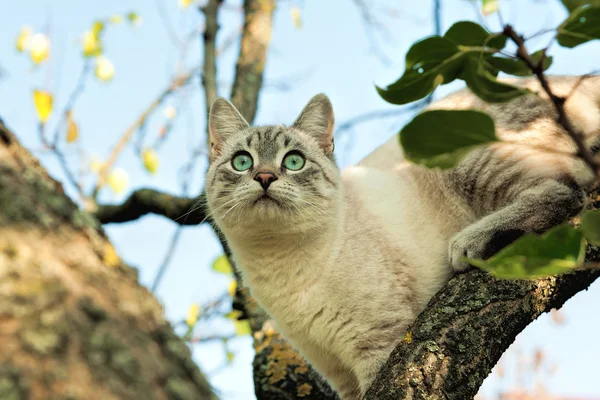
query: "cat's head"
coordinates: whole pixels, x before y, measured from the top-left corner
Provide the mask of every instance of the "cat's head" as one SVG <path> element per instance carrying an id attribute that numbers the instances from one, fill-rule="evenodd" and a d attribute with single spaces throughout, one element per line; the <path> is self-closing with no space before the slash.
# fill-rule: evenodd
<path id="1" fill-rule="evenodd" d="M 214 221 L 224 230 L 271 229 L 275 228 L 305 230 L 318 227 L 325 221 L 332 218 L 335 212 L 339 193 L 340 175 L 333 154 L 333 133 L 334 119 L 332 106 L 325 94 L 319 94 L 311 99 L 291 126 L 269 126 L 251 127 L 231 103 L 222 98 L 216 99 L 211 108 L 209 118 L 210 152 L 210 165 L 206 177 L 206 189 L 209 212 Z"/>

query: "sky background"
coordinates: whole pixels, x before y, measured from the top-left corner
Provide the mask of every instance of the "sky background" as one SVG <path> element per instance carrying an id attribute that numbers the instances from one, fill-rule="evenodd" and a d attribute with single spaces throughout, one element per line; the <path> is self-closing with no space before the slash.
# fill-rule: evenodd
<path id="1" fill-rule="evenodd" d="M 0 81 L 0 116 L 57 179 L 64 181 L 64 174 L 54 158 L 41 150 L 32 98 L 32 89 L 43 88 L 55 94 L 55 110 L 61 110 L 74 87 L 83 64 L 79 40 L 95 19 L 136 11 L 144 20 L 137 29 L 125 24 L 108 27 L 104 38 L 106 56 L 116 65 L 114 81 L 106 84 L 91 78 L 73 112 L 81 132 L 78 144 L 65 146 L 70 166 L 79 168 L 78 147 L 105 158 L 124 131 L 168 84 L 176 68 L 190 69 L 201 64 L 201 41 L 191 40 L 184 55 L 174 46 L 165 26 L 169 26 L 181 38 L 203 25 L 203 17 L 193 8 L 182 10 L 175 0 L 25 0 L 17 1 L 1 0 L 0 66 L 4 73 Z M 398 109 L 379 98 L 373 85 L 388 85 L 401 75 L 406 51 L 412 42 L 433 33 L 433 1 L 372 0 L 371 12 L 385 29 L 371 31 L 365 24 L 359 9 L 352 0 L 278 0 L 265 74 L 265 89 L 261 92 L 256 124 L 291 123 L 311 96 L 322 91 L 331 97 L 338 125 L 368 111 Z M 600 281 L 568 302 L 563 309 L 566 324 L 556 325 L 549 316 L 542 316 L 519 336 L 508 354 L 531 354 L 540 347 L 557 370 L 544 384 L 552 393 L 600 397 L 600 385 L 597 380 L 597 361 L 600 357 L 600 345 L 596 339 L 600 328 L 600 314 L 594 310 L 600 302 Z M 159 152 L 161 163 L 157 176 L 146 173 L 131 146 L 125 150 L 116 165 L 128 171 L 131 185 L 123 195 L 116 195 L 107 189 L 101 191 L 100 202 L 119 202 L 133 189 L 149 186 L 173 193 L 180 193 L 179 170 L 195 148 L 206 139 L 203 94 L 196 82 L 167 101 L 145 125 L 150 142 L 165 121 L 164 108 L 173 104 L 179 111 L 169 138 Z M 175 323 L 184 319 L 190 304 L 210 302 L 225 292 L 231 279 L 211 271 L 210 264 L 223 252 L 207 225 L 185 228 L 169 268 L 156 294 L 165 307 L 167 317 Z M 150 286 L 177 226 L 169 220 L 152 215 L 131 223 L 105 226 L 122 259 L 139 269 L 141 283 Z M 226 355 L 220 343 L 195 345 L 193 355 L 223 399 L 254 399 L 251 366 L 253 354 L 250 337 L 229 342 L 236 358 L 225 368 Z M 362 123 L 336 139 L 340 165 L 353 164 L 398 131 L 411 114 Z M 502 17 L 527 36 L 557 24 L 567 16 L 558 0 L 500 0 Z M 239 43 L 227 44 L 242 28 L 241 0 L 226 0 L 220 19 L 217 48 L 225 48 L 218 61 L 219 93 L 229 95 Z M 554 65 L 549 72 L 556 74 L 583 74 L 597 69 L 600 62 L 600 44 L 591 43 L 569 51 L 553 44 Z M 15 52 L 15 38 L 23 25 L 29 25 L 36 31 L 48 31 L 52 41 L 52 57 L 42 68 L 34 69 L 28 56 Z M 480 20 L 475 8 L 468 0 L 442 0 L 442 31 L 460 19 Z M 487 380 L 481 392 L 491 395 L 515 380 L 516 368 L 509 357 L 504 363 L 505 379 L 494 377 Z M 189 189 L 193 195 L 202 190 L 205 164 L 201 157 Z M 234 332 L 229 322 L 218 321 L 203 325 L 202 334 Z M 301 10 L 302 28 L 295 27 L 290 13 L 294 6 Z M 532 51 L 546 45 L 551 38 L 544 36 L 530 42 Z M 461 86 L 460 82 L 442 87 L 436 97 Z M 499 30 L 497 15 L 486 19 L 491 29 Z M 56 111 L 48 123 L 52 129 L 58 120 Z M 68 192 L 74 196 L 73 188 L 66 185 Z M 94 180 L 88 179 L 88 192 Z"/>

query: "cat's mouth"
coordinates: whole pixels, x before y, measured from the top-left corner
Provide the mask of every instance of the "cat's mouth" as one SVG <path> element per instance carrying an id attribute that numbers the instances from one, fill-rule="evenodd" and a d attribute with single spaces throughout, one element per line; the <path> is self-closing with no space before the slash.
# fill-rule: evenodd
<path id="1" fill-rule="evenodd" d="M 267 204 L 271 203 L 275 204 L 280 205 L 279 201 L 268 194 L 267 193 L 263 193 L 263 194 L 253 201 L 253 204 Z"/>

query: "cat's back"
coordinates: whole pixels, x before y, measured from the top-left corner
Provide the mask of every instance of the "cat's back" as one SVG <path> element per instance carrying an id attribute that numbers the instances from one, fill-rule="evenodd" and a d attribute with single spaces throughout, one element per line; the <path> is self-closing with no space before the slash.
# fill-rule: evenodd
<path id="1" fill-rule="evenodd" d="M 431 294 L 428 286 L 437 290 L 441 281 L 445 281 L 449 275 L 447 252 L 447 242 L 453 234 L 471 221 L 472 217 L 448 185 L 444 172 L 431 170 L 409 163 L 401 163 L 396 167 L 388 170 L 362 165 L 352 166 L 342 170 L 342 179 L 344 191 L 344 226 L 346 249 L 345 254 L 350 262 L 362 265 L 374 265 L 378 268 L 404 268 L 403 273 L 412 274 L 417 281 L 426 283 L 422 294 L 425 302 Z M 377 255 L 378 260 L 362 260 L 362 254 Z"/>

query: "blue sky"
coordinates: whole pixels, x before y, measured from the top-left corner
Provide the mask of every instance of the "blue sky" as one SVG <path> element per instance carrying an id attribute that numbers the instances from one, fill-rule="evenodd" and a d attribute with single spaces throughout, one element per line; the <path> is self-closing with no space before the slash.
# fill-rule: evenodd
<path id="1" fill-rule="evenodd" d="M 0 66 L 7 72 L 0 84 L 0 115 L 57 179 L 64 180 L 63 172 L 52 157 L 41 152 L 31 91 L 36 87 L 50 90 L 55 96 L 57 110 L 61 109 L 73 88 L 82 66 L 78 40 L 95 19 L 135 11 L 144 18 L 142 25 L 134 29 L 124 24 L 108 28 L 104 39 L 106 56 L 112 60 L 116 68 L 115 80 L 105 85 L 92 78 L 73 112 L 80 127 L 80 146 L 105 158 L 122 133 L 167 85 L 179 59 L 179 53 L 169 40 L 157 4 L 162 4 L 167 18 L 180 38 L 203 22 L 195 10 L 180 11 L 176 0 L 107 0 L 102 2 L 74 0 L 23 0 L 5 2 L 0 18 Z M 351 0 L 279 1 L 265 74 L 267 88 L 261 93 L 256 123 L 290 123 L 312 95 L 322 91 L 331 98 L 339 124 L 367 111 L 395 108 L 378 97 L 373 84 L 384 85 L 397 79 L 402 69 L 404 54 L 412 42 L 433 32 L 432 1 L 373 0 L 373 12 L 387 30 L 374 33 L 379 47 L 390 58 L 386 64 L 374 54 L 358 9 Z M 600 396 L 600 388 L 596 382 L 596 360 L 600 358 L 600 346 L 594 340 L 600 328 L 600 315 L 592 310 L 600 301 L 600 287 L 598 283 L 568 302 L 564 308 L 567 324 L 557 326 L 546 316 L 541 317 L 517 339 L 515 346 L 527 353 L 540 346 L 560 369 L 545 383 L 555 393 Z M 222 253 L 208 226 L 185 228 L 169 270 L 157 293 L 172 321 L 183 320 L 190 304 L 210 301 L 226 290 L 229 279 L 210 270 L 210 264 Z M 164 104 L 181 107 L 168 141 L 160 150 L 161 167 L 157 176 L 150 176 L 142 167 L 131 148 L 125 150 L 117 165 L 128 171 L 131 184 L 129 190 L 148 185 L 179 194 L 178 170 L 189 157 L 192 149 L 204 139 L 205 125 L 203 95 L 196 85 Z M 139 269 L 141 283 L 150 285 L 176 227 L 172 222 L 156 216 L 149 216 L 133 223 L 106 226 L 107 231 L 121 256 Z M 194 356 L 224 399 L 254 399 L 251 372 L 252 349 L 250 338 L 231 342 L 236 356 L 231 366 L 223 369 L 224 353 L 219 344 L 195 345 Z M 527 35 L 557 24 L 566 14 L 557 0 L 517 1 L 500 1 L 503 18 Z M 407 121 L 405 116 L 362 124 L 339 139 L 337 149 L 344 152 L 339 158 L 342 165 L 354 163 L 393 134 Z M 29 59 L 15 51 L 14 42 L 19 29 L 26 24 L 37 30 L 49 29 L 53 45 L 52 57 L 48 65 L 35 71 Z M 562 49 L 555 45 L 550 49 L 556 60 L 550 72 L 557 74 L 581 74 L 597 69 L 600 59 L 600 45 L 593 43 L 574 50 Z M 240 0 L 228 0 L 220 16 L 221 29 L 217 42 L 220 47 L 241 28 Z M 227 96 L 232 82 L 238 43 L 225 49 L 218 62 L 219 93 Z M 468 0 L 444 0 L 442 24 L 444 30 L 457 20 L 478 18 Z M 201 63 L 201 44 L 196 40 L 190 43 L 183 65 L 189 69 Z M 149 138 L 154 137 L 164 119 L 162 106 L 146 126 Z M 204 164 L 199 162 L 190 192 L 196 193 L 202 188 Z M 291 9 L 294 5 L 301 8 L 302 27 L 298 30 L 291 21 Z M 492 393 L 506 383 L 497 379 L 489 379 L 484 386 L 484 393 Z M 207 334 L 232 330 L 226 323 L 207 325 Z M 104 189 L 100 198 L 105 203 L 123 199 Z M 77 169 L 76 146 L 66 151 L 71 165 Z M 293 89 L 283 92 L 272 87 L 287 80 Z M 534 50 L 546 44 L 550 38 L 543 37 L 531 43 Z M 457 89 L 460 83 L 441 87 L 438 95 Z M 499 27 L 496 15 L 486 20 L 492 29 Z M 56 114 L 49 124 L 56 124 Z"/>

